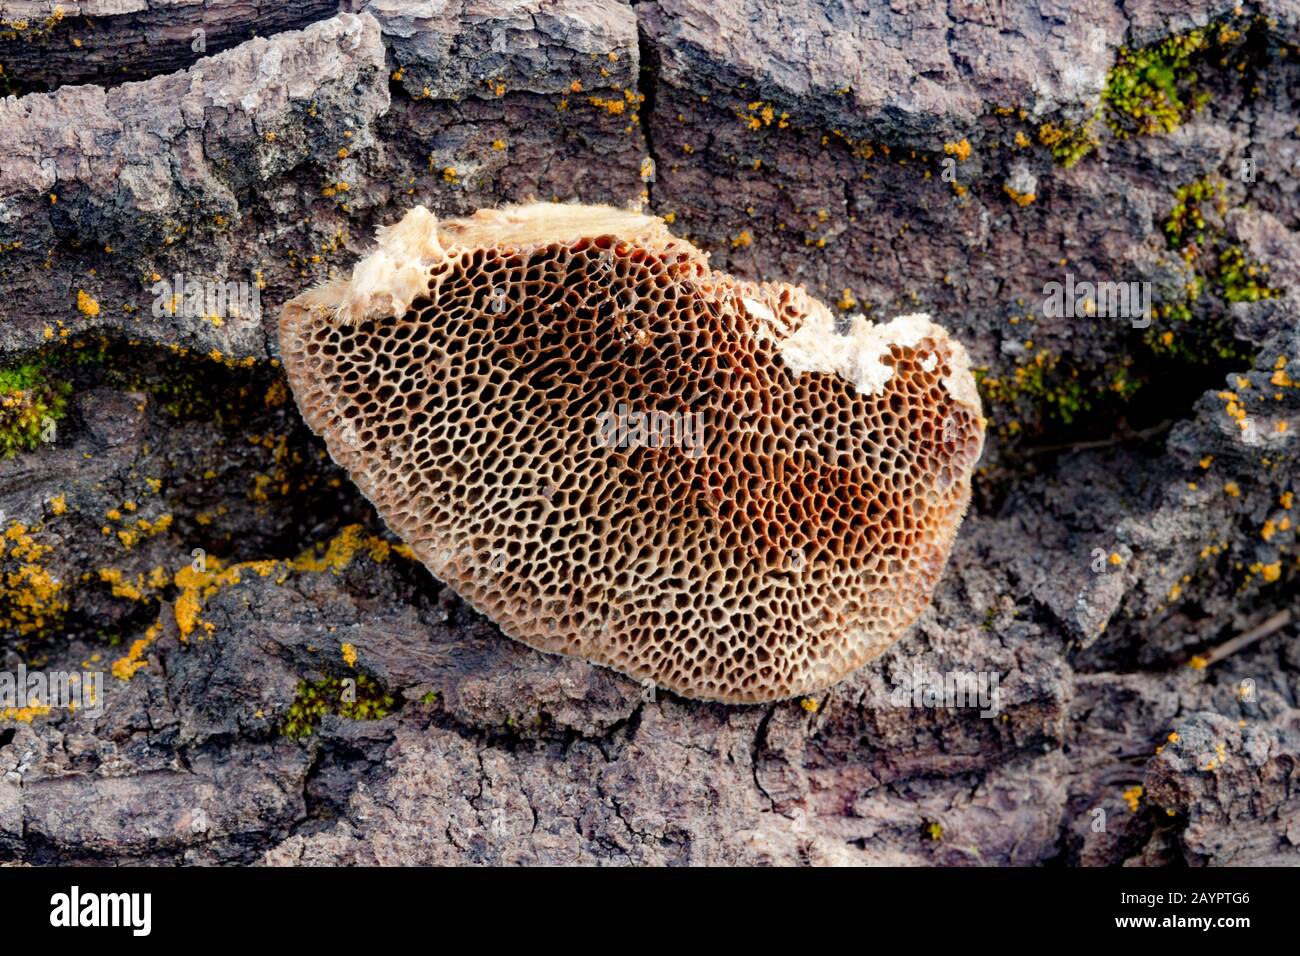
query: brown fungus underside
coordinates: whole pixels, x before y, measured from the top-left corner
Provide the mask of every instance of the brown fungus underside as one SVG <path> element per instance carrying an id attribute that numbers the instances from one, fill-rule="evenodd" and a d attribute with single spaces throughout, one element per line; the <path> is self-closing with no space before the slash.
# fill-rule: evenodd
<path id="1" fill-rule="evenodd" d="M 823 689 L 885 650 L 921 612 L 933 591 L 968 503 L 971 473 L 983 441 L 983 419 L 965 350 L 925 316 L 906 316 L 878 326 L 856 316 L 842 335 L 825 305 L 786 283 L 751 284 L 710 269 L 706 255 L 669 233 L 661 220 L 605 207 L 541 204 L 493 210 L 441 224 L 422 206 L 380 233 L 379 247 L 346 277 L 312 290 L 285 305 L 279 343 L 292 388 L 305 418 L 383 517 L 429 569 L 513 637 L 539 650 L 575 655 L 689 697 L 730 702 L 768 701 Z"/>

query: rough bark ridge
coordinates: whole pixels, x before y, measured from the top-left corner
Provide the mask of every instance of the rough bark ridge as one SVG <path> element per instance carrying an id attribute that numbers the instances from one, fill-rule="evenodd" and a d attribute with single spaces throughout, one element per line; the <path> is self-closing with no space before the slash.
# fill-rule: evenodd
<path id="1" fill-rule="evenodd" d="M 538 0 L 270 5 L 115 2 L 0 4 L 0 146 L 0 390 L 53 426 L 0 462 L 0 619 L 6 668 L 108 669 L 103 715 L 7 712 L 0 727 L 0 853 L 11 860 L 308 863 L 388 862 L 1294 864 L 1300 861 L 1300 644 L 1283 612 L 1295 603 L 1300 254 L 1295 103 L 1300 4 L 1284 0 L 1244 8 L 1173 1 L 993 3 Z M 647 204 L 739 277 L 796 281 L 850 313 L 930 312 L 959 334 L 979 367 L 991 428 L 976 498 L 933 606 L 893 650 L 820 699 L 758 708 L 701 705 L 657 695 L 605 670 L 536 653 L 504 639 L 408 560 L 299 421 L 276 361 L 273 319 L 284 300 L 355 261 L 374 229 L 419 202 L 445 217 L 527 198 Z M 1045 285 L 1150 279 L 1157 308 L 1148 329 L 1126 319 L 1044 314 Z M 906 705 L 926 672 L 998 674 L 997 710 Z M 258 295 L 241 313 L 184 306 L 186 281 L 242 283 Z M 1270 619 L 1262 637 L 1224 655 L 1223 642 Z M 359 680 L 356 704 L 335 704 L 344 678 Z M 0 439 L 22 430 L 4 406 Z"/>

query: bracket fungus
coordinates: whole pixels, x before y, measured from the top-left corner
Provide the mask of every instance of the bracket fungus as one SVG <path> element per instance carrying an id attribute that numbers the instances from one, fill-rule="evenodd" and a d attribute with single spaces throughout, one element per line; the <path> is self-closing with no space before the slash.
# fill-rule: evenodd
<path id="1" fill-rule="evenodd" d="M 827 307 L 796 286 L 742 281 L 710 267 L 706 256 L 656 218 L 607 207 L 532 203 L 441 222 L 421 206 L 379 233 L 378 248 L 345 276 L 306 292 L 284 306 L 279 328 L 282 357 L 302 414 L 381 515 L 432 572 L 496 622 L 505 634 L 540 650 L 578 656 L 688 697 L 737 703 L 780 699 L 824 689 L 890 647 L 928 603 L 969 502 L 971 473 L 983 445 L 984 420 L 965 349 L 923 314 L 876 325 L 857 315 L 843 335 Z"/>

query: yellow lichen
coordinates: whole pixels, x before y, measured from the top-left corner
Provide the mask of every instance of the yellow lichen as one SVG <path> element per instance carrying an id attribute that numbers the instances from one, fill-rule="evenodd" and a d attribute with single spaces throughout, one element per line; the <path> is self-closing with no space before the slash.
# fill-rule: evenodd
<path id="1" fill-rule="evenodd" d="M 138 575 L 135 582 L 128 581 L 123 572 L 116 568 L 101 568 L 98 573 L 101 581 L 110 585 L 112 596 L 134 601 L 145 600 L 143 575 Z"/>
<path id="2" fill-rule="evenodd" d="M 148 664 L 143 655 L 147 649 L 157 637 L 161 630 L 160 625 L 156 623 L 148 628 L 143 637 L 134 641 L 127 655 L 113 662 L 110 669 L 113 676 L 123 681 L 128 680 L 137 672 Z"/>
<path id="3" fill-rule="evenodd" d="M 62 596 L 63 586 L 43 565 L 43 561 L 53 550 L 52 546 L 39 543 L 34 536 L 34 531 L 21 523 L 13 522 L 0 537 L 0 559 L 13 563 L 12 569 L 0 571 L 0 632 L 25 636 L 36 636 L 58 623 L 69 604 Z"/>
<path id="4" fill-rule="evenodd" d="M 22 723 L 32 723 L 35 718 L 48 715 L 52 711 L 52 706 L 36 703 L 23 707 L 8 707 L 0 710 L 0 720 L 10 720 Z"/>
<path id="5" fill-rule="evenodd" d="M 1021 193 L 1017 191 L 1009 185 L 1004 184 L 1003 188 L 1005 192 L 1013 202 L 1022 207 L 1026 207 L 1036 201 L 1036 194 L 1032 193 Z"/>
<path id="6" fill-rule="evenodd" d="M 969 158 L 972 149 L 968 139 L 964 138 L 957 142 L 946 142 L 943 147 L 945 154 L 953 156 L 959 161 L 964 161 Z"/>
<path id="7" fill-rule="evenodd" d="M 88 317 L 94 317 L 98 315 L 100 311 L 100 305 L 95 299 L 83 290 L 79 289 L 77 295 L 77 310 Z"/>

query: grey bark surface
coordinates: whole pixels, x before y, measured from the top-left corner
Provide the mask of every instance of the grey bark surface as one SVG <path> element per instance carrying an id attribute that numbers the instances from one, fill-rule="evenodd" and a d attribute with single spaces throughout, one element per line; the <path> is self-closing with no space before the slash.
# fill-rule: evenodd
<path id="1" fill-rule="evenodd" d="M 1205 668 L 1193 659 L 1297 602 L 1296 511 L 1278 503 L 1299 484 L 1300 389 L 1272 385 L 1280 357 L 1300 379 L 1300 198 L 1297 193 L 1300 3 L 1263 3 L 1272 57 L 1248 90 L 1217 77 L 1207 106 L 1166 136 L 1101 137 L 1098 149 L 1067 169 L 1036 141 L 1041 123 L 1082 122 L 1094 111 L 1119 46 L 1152 42 L 1230 14 L 1233 3 L 996 3 L 539 0 L 270 5 L 136 1 L 73 4 L 46 30 L 53 4 L 4 2 L 0 63 L 19 94 L 0 101 L 0 349 L 5 364 L 53 354 L 77 384 L 56 440 L 0 462 L 0 530 L 21 525 L 66 604 L 46 634 L 3 634 L 4 668 L 103 669 L 147 639 L 131 679 L 107 678 L 104 712 L 0 720 L 0 856 L 35 863 L 634 863 L 1214 865 L 1300 863 L 1300 644 L 1296 619 Z M 1222 175 L 1227 199 L 1215 225 L 1270 270 L 1280 298 L 1223 304 L 1224 317 L 1255 363 L 1157 384 L 1136 402 L 1169 403 L 1167 420 L 1140 429 L 1106 408 L 1033 444 L 992 432 L 975 498 L 932 606 L 891 652 L 814 700 L 731 708 L 655 694 L 607 670 L 534 652 L 503 637 L 416 564 L 365 544 L 331 561 L 323 548 L 354 524 L 365 542 L 385 530 L 281 394 L 274 327 L 279 305 L 311 284 L 349 268 L 380 226 L 419 202 L 445 217 L 522 199 L 645 204 L 738 276 L 799 282 L 831 303 L 847 288 L 876 317 L 925 309 L 957 334 L 990 376 L 1010 376 L 1038 349 L 1080 366 L 1113 362 L 1134 346 L 1120 320 L 1023 317 L 1061 275 L 1152 280 L 1166 295 L 1190 278 L 1161 231 L 1179 184 Z M 329 714 L 302 740 L 281 732 L 300 683 L 360 673 L 395 698 L 385 718 L 359 721 Z M 256 313 L 219 323 L 154 309 L 156 276 L 257 284 Z M 999 709 L 899 706 L 918 672 L 996 672 Z M 197 548 L 231 576 L 196 592 L 174 579 Z M 1259 393 L 1248 431 L 1224 412 L 1223 389 Z M 963 196 L 939 175 L 947 142 L 972 147 L 957 165 Z M 22 569 L 11 545 L 0 557 L 0 586 Z M 184 634 L 185 600 L 198 593 L 200 626 Z M 1258 160 L 1253 184 L 1233 177 L 1245 157 Z M 190 50 L 193 27 L 208 29 L 208 50 Z M 106 568 L 140 592 L 115 594 Z"/>

